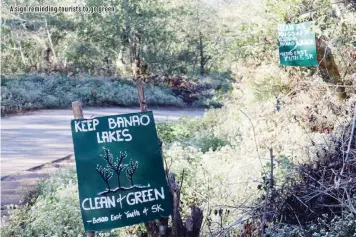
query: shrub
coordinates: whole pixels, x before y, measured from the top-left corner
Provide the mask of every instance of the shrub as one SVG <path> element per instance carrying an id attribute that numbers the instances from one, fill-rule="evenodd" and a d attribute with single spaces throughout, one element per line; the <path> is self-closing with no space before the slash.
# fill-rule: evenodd
<path id="1" fill-rule="evenodd" d="M 199 149 L 204 153 L 210 150 L 210 149 L 214 151 L 221 147 L 228 145 L 229 143 L 226 138 L 217 133 L 213 132 L 214 125 L 212 120 L 210 121 L 206 116 L 206 119 L 202 120 L 197 119 L 183 118 L 177 123 L 163 123 L 157 125 L 159 137 L 166 143 L 171 143 L 177 141 L 187 146 L 193 146 Z"/>
<path id="2" fill-rule="evenodd" d="M 355 214 L 346 212 L 341 216 L 334 216 L 330 222 L 329 220 L 330 218 L 326 215 L 323 217 L 318 219 L 316 223 L 310 224 L 306 226 L 302 227 L 298 225 L 275 225 L 268 228 L 266 236 L 273 237 L 356 237 L 356 218 Z"/>
<path id="3" fill-rule="evenodd" d="M 205 153 L 206 152 L 210 150 L 215 151 L 219 148 L 224 146 L 228 145 L 227 141 L 221 138 L 209 135 L 210 134 L 206 134 L 202 136 L 197 137 L 196 146 L 201 149 L 201 151 Z"/>
<path id="4" fill-rule="evenodd" d="M 305 225 L 315 221 L 322 217 L 326 220 L 325 215 L 331 218 L 335 215 L 341 215 L 345 212 L 351 212 L 355 213 L 355 208 L 352 197 L 356 196 L 356 183 L 352 181 L 356 173 L 356 168 L 354 160 L 356 153 L 352 152 L 356 147 L 356 135 L 351 138 L 351 126 L 344 125 L 340 131 L 336 132 L 329 143 L 324 146 L 318 147 L 314 147 L 316 156 L 313 160 L 297 165 L 291 163 L 284 157 L 276 157 L 275 161 L 279 164 L 277 171 L 285 177 L 272 173 L 278 182 L 272 182 L 271 193 L 266 197 L 264 192 L 261 204 L 267 202 L 267 206 L 263 208 L 258 208 L 257 214 L 262 216 L 265 212 L 270 213 L 268 220 L 275 223 L 280 223 Z M 265 174 L 264 179 L 265 186 L 269 185 L 269 174 Z M 351 141 L 349 143 L 343 141 Z"/>
<path id="5" fill-rule="evenodd" d="M 124 80 L 105 79 L 96 77 L 80 78 L 71 78 L 50 76 L 45 78 L 41 76 L 36 76 L 6 79 L 2 82 L 1 93 L 2 100 L 1 105 L 2 115 L 30 110 L 41 109 L 70 108 L 72 101 L 78 100 L 89 106 L 137 106 L 138 102 L 136 88 L 134 83 L 129 81 Z M 170 89 L 165 89 L 155 86 L 147 85 L 145 91 L 148 104 L 158 106 L 183 106 L 184 104 L 181 99 L 173 95 Z"/>
<path id="6" fill-rule="evenodd" d="M 38 197 L 30 203 L 34 204 L 21 207 L 11 210 L 9 223 L 1 228 L 1 236 L 8 237 L 18 236 L 29 237 L 37 236 L 50 237 L 56 236 L 60 237 L 87 236 L 85 235 L 81 217 L 76 173 L 74 168 L 67 168 L 61 170 L 53 175 L 47 180 L 39 183 Z M 99 236 L 105 237 L 126 236 L 132 236 L 122 229 L 104 232 L 100 232 Z"/>

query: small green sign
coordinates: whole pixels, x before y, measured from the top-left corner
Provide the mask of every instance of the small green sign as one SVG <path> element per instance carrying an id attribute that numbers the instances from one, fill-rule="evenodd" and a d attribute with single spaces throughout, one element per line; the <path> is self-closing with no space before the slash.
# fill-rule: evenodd
<path id="1" fill-rule="evenodd" d="M 305 23 L 293 24 L 278 24 L 278 39 L 280 60 L 280 64 L 287 66 L 314 66 L 318 65 L 316 54 L 316 50 L 315 33 L 309 31 L 310 22 L 303 22 Z"/>
<path id="2" fill-rule="evenodd" d="M 131 225 L 151 220 L 169 216 L 171 212 L 171 202 L 155 125 L 152 112 L 129 114 L 73 120 L 71 122 L 72 133 L 78 180 L 80 205 L 85 231 L 101 231 Z"/>

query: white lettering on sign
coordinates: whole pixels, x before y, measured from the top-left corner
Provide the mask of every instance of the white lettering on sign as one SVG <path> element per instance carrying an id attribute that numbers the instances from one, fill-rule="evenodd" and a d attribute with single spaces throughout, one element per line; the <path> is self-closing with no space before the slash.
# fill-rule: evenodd
<path id="1" fill-rule="evenodd" d="M 134 116 L 130 116 L 128 120 L 126 117 L 117 117 L 116 120 L 114 118 L 110 118 L 108 119 L 109 129 L 123 128 L 135 126 L 146 126 L 150 123 L 150 119 L 148 115 L 141 115 L 140 117 L 137 115 L 132 115 Z"/>
<path id="2" fill-rule="evenodd" d="M 96 119 L 92 119 L 94 120 L 86 120 L 78 121 L 74 121 L 75 127 L 75 131 L 78 132 L 82 132 L 95 131 L 96 129 L 96 127 L 99 123 L 100 122 Z"/>
<path id="3" fill-rule="evenodd" d="M 122 208 L 122 202 L 125 198 L 127 196 L 123 196 L 123 198 L 120 193 L 119 196 L 117 200 L 117 203 L 121 204 L 120 205 L 121 210 Z"/>
<path id="4" fill-rule="evenodd" d="M 87 211 L 108 208 L 115 208 L 117 203 L 119 203 L 122 210 L 123 206 L 123 201 L 126 201 L 127 205 L 132 206 L 138 204 L 160 200 L 165 200 L 164 188 L 162 187 L 159 189 L 150 189 L 133 192 L 131 192 L 122 197 L 120 193 L 116 201 L 114 196 L 109 197 L 105 196 L 90 198 L 85 198 L 82 202 L 81 206 L 83 210 Z"/>
<path id="5" fill-rule="evenodd" d="M 312 59 L 314 58 L 313 54 L 299 54 L 295 55 L 289 56 L 284 56 L 284 60 L 287 61 L 302 60 L 307 60 Z"/>
<path id="6" fill-rule="evenodd" d="M 123 215 L 119 214 L 117 215 L 111 215 L 111 221 L 120 220 L 121 220 L 122 216 Z"/>
<path id="7" fill-rule="evenodd" d="M 151 209 L 153 213 L 160 212 L 160 211 L 163 212 L 164 210 L 165 209 L 161 208 L 161 204 L 156 204 L 152 206 Z"/>
<path id="8" fill-rule="evenodd" d="M 130 142 L 133 138 L 129 131 L 129 127 L 147 126 L 151 123 L 150 116 L 143 114 L 145 115 L 133 115 L 129 117 L 118 117 L 114 118 L 112 117 L 108 118 L 108 125 L 109 129 L 114 131 L 102 131 L 96 133 L 96 139 L 98 144 L 104 143 L 121 142 Z M 87 132 L 96 131 L 99 124 L 99 119 L 90 119 L 88 120 L 74 121 L 74 128 L 75 132 Z"/>
<path id="9" fill-rule="evenodd" d="M 113 195 L 110 199 L 110 197 L 95 197 L 93 202 L 92 198 L 87 198 L 83 200 L 82 205 L 83 210 L 93 210 L 98 209 L 115 207 L 116 205 L 115 198 Z"/>
<path id="10" fill-rule="evenodd" d="M 281 31 L 294 31 L 294 25 L 290 24 L 279 24 L 278 26 L 278 30 Z"/>
<path id="11" fill-rule="evenodd" d="M 108 220 L 108 217 L 101 217 L 97 218 L 93 218 L 92 220 L 92 223 L 95 224 L 99 223 L 108 222 L 109 218 Z"/>
<path id="12" fill-rule="evenodd" d="M 152 189 L 140 191 L 132 193 L 129 193 L 126 198 L 127 204 L 130 205 L 134 205 L 136 204 L 148 202 L 161 199 L 165 199 L 163 186 L 162 188 L 161 186 L 161 192 L 158 192 L 160 191 L 156 189 Z M 154 192 L 155 197 L 152 197 L 152 192 Z"/>
<path id="13" fill-rule="evenodd" d="M 131 218 L 136 216 L 140 216 L 140 212 L 136 210 L 135 210 L 131 212 L 129 211 L 123 213 L 125 213 L 127 218 Z"/>
<path id="14" fill-rule="evenodd" d="M 107 216 L 103 216 L 101 217 L 96 217 L 98 218 L 93 217 L 92 219 L 86 221 L 86 222 L 94 224 L 97 224 L 107 222 L 109 221 L 109 218 Z M 121 220 L 122 218 L 122 216 L 120 212 L 119 214 L 115 215 L 112 214 L 110 217 L 110 221 L 114 221 Z"/>
<path id="15" fill-rule="evenodd" d="M 144 214 L 147 216 L 148 209 L 145 207 L 142 212 Z"/>
<path id="16" fill-rule="evenodd" d="M 129 132 L 129 129 L 125 129 L 121 130 L 111 131 L 97 132 L 97 141 L 99 144 L 102 143 L 107 143 L 125 141 L 130 141 L 132 140 L 132 136 Z"/>

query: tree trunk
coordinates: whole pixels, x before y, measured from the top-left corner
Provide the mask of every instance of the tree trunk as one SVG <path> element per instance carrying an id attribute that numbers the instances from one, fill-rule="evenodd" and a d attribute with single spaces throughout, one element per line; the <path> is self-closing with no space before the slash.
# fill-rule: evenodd
<path id="1" fill-rule="evenodd" d="M 146 230 L 147 234 L 147 237 L 158 237 L 157 227 L 155 222 L 153 221 L 149 221 L 145 223 Z"/>
<path id="2" fill-rule="evenodd" d="M 187 232 L 187 237 L 199 237 L 200 233 L 200 231 L 203 219 L 203 213 L 201 209 L 195 206 L 192 206 L 191 209 L 191 216 L 187 219 L 185 224 Z"/>
<path id="3" fill-rule="evenodd" d="M 47 20 L 45 17 L 45 22 L 47 35 L 49 43 L 53 56 L 54 61 L 53 64 L 56 64 L 57 62 L 57 58 L 53 43 L 51 38 L 51 34 L 50 34 L 48 25 Z"/>
<path id="4" fill-rule="evenodd" d="M 205 70 L 204 66 L 205 62 L 204 55 L 204 48 L 203 41 L 202 36 L 203 38 L 201 31 L 199 34 L 199 43 L 200 59 L 200 75 L 204 75 L 205 74 Z"/>
<path id="5" fill-rule="evenodd" d="M 180 201 L 180 188 L 176 183 L 174 174 L 170 173 L 168 179 L 171 195 L 173 208 L 172 217 L 172 236 L 177 237 L 184 237 L 186 233 L 183 224 L 180 213 L 180 207 L 179 209 Z"/>
<path id="6" fill-rule="evenodd" d="M 144 90 L 144 83 L 140 78 L 136 80 L 136 86 L 138 94 L 138 101 L 139 99 L 140 108 L 141 112 L 144 112 L 148 110 L 148 108 L 145 97 Z"/>
<path id="7" fill-rule="evenodd" d="M 339 101 L 345 100 L 346 96 L 345 88 L 340 74 L 338 68 L 336 64 L 330 48 L 327 45 L 326 41 L 320 38 L 319 37 L 316 41 L 317 51 L 317 59 L 319 63 L 319 67 L 323 80 L 327 82 L 331 82 L 336 85 L 337 85 L 336 91 L 338 96 Z"/>

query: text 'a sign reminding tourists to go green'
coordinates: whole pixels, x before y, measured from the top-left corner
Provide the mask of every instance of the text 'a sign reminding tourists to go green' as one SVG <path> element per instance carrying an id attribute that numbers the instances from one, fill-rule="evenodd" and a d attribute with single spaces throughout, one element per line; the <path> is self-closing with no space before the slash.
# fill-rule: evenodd
<path id="1" fill-rule="evenodd" d="M 311 32 L 309 28 L 310 26 L 310 22 L 304 22 L 306 23 L 292 24 L 278 24 L 278 39 L 280 60 L 280 64 L 287 66 L 314 66 L 318 65 L 317 60 L 316 50 L 315 33 Z"/>
<path id="2" fill-rule="evenodd" d="M 72 120 L 71 125 L 78 180 L 80 205 L 85 231 L 101 231 L 131 225 L 151 220 L 169 216 L 171 212 L 171 202 L 156 130 L 152 112 L 142 112 L 129 114 L 83 119 Z"/>

